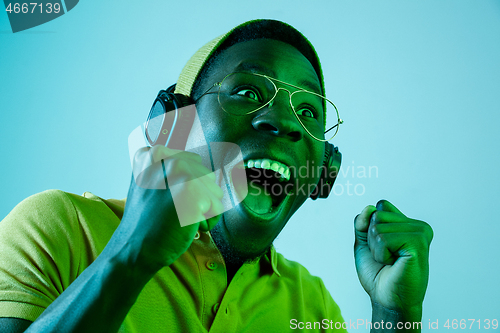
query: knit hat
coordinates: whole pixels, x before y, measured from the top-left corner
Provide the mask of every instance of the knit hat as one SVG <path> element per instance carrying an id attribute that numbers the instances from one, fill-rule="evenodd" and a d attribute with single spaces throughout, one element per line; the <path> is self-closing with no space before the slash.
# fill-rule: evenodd
<path id="1" fill-rule="evenodd" d="M 315 50 L 311 43 L 301 33 L 291 26 L 281 21 L 264 19 L 259 19 L 246 22 L 234 28 L 228 32 L 212 40 L 199 49 L 190 59 L 183 69 L 177 81 L 175 92 L 181 94 L 192 97 L 193 88 L 197 79 L 203 68 L 211 57 L 219 53 L 233 45 L 241 42 L 259 39 L 272 39 L 284 42 L 293 46 L 303 54 L 309 61 L 315 70 L 320 82 L 322 95 L 324 92 L 324 83 L 323 76 L 319 59 Z"/>

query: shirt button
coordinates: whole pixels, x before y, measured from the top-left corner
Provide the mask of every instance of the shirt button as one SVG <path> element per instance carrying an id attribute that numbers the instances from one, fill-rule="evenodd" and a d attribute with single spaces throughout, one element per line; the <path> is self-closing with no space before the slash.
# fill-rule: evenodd
<path id="1" fill-rule="evenodd" d="M 206 266 L 208 269 L 213 271 L 213 270 L 217 269 L 218 265 L 216 262 L 212 261 L 208 261 L 206 264 Z"/>
<path id="2" fill-rule="evenodd" d="M 221 303 L 218 303 L 214 304 L 214 305 L 212 309 L 213 313 L 216 314 L 219 308 L 220 304 Z"/>

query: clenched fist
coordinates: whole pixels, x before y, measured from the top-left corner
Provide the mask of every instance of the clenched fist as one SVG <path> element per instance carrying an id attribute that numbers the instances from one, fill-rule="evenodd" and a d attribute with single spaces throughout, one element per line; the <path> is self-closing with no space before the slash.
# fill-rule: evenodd
<path id="1" fill-rule="evenodd" d="M 388 201 L 382 200 L 377 203 L 376 207 L 369 205 L 355 218 L 355 243 L 354 248 L 356 268 L 361 283 L 366 292 L 370 295 L 372 302 L 386 309 L 403 313 L 410 313 L 417 316 L 422 310 L 422 304 L 427 286 L 429 271 L 429 248 L 433 235 L 432 228 L 425 222 L 409 218 Z"/>

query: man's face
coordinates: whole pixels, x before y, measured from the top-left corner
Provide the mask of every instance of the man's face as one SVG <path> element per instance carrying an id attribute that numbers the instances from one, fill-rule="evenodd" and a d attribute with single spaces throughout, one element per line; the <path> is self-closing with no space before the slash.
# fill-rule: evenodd
<path id="1" fill-rule="evenodd" d="M 248 184 L 248 194 L 242 202 L 234 208 L 226 212 L 212 232 L 217 243 L 229 248 L 243 258 L 250 259 L 262 254 L 271 244 L 296 210 L 303 204 L 319 179 L 316 169 L 321 166 L 324 150 L 324 143 L 314 140 L 301 126 L 294 115 L 289 103 L 289 94 L 281 89 L 271 106 L 267 106 L 253 113 L 241 116 L 230 115 L 221 108 L 216 93 L 204 95 L 197 103 L 197 109 L 207 142 L 231 142 L 237 144 L 241 149 L 244 161 L 267 159 L 285 164 L 292 170 L 290 182 L 280 182 L 273 179 L 268 180 L 275 185 L 274 191 L 260 183 L 262 179 Z M 321 93 L 320 82 L 312 65 L 297 49 L 283 42 L 262 39 L 237 44 L 224 51 L 222 61 L 218 61 L 216 66 L 204 81 L 203 92 L 215 83 L 223 80 L 226 75 L 235 72 L 260 73 L 314 92 Z M 234 177 L 230 188 L 238 194 L 239 185 Z M 276 195 L 284 184 L 289 195 Z M 247 177 L 252 176 L 251 172 L 258 170 L 247 170 Z M 295 89 L 288 86 L 281 86 L 293 92 Z M 302 166 L 301 178 L 296 171 Z"/>

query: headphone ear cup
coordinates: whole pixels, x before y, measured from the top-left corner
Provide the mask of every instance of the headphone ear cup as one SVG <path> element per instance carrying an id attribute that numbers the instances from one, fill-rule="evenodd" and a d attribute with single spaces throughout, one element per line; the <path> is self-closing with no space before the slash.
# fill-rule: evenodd
<path id="1" fill-rule="evenodd" d="M 341 165 L 342 155 L 336 146 L 325 141 L 325 147 L 324 160 L 321 172 L 321 176 L 319 181 L 316 187 L 313 191 L 310 196 L 311 199 L 316 200 L 318 197 L 323 199 L 328 197 L 332 189 Z"/>
<path id="2" fill-rule="evenodd" d="M 194 102 L 190 97 L 181 94 L 177 94 L 172 93 L 171 97 L 176 107 L 175 110 L 175 120 L 171 130 L 172 131 L 171 138 L 167 145 L 169 148 L 173 149 L 184 150 L 186 146 L 187 140 L 193 124 L 195 116 L 196 110 Z"/>
<path id="3" fill-rule="evenodd" d="M 158 145 L 165 145 L 172 149 L 184 150 L 186 145 L 187 139 L 193 124 L 195 113 L 194 103 L 190 97 L 180 94 L 174 94 L 175 84 L 165 90 L 160 90 L 152 107 L 146 123 L 145 134 L 148 141 L 151 146 Z M 192 105 L 193 107 L 186 107 Z"/>

